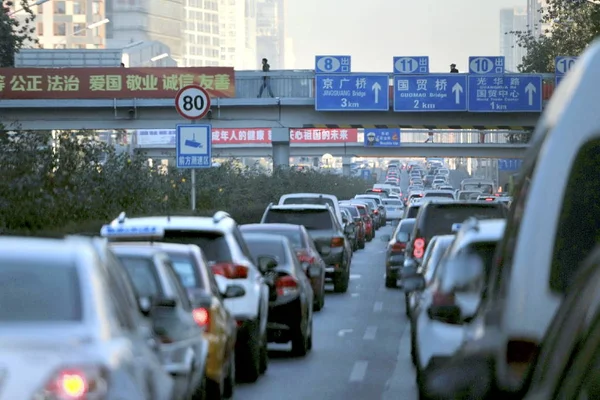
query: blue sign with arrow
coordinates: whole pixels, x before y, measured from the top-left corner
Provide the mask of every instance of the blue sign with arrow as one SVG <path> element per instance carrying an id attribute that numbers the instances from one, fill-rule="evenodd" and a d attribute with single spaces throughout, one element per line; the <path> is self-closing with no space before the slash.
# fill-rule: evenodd
<path id="1" fill-rule="evenodd" d="M 541 112 L 542 108 L 542 77 L 538 75 L 514 74 L 506 74 L 502 75 L 469 76 L 468 87 L 468 111 L 473 112 Z"/>
<path id="2" fill-rule="evenodd" d="M 389 111 L 389 74 L 317 74 L 315 77 L 315 111 Z"/>
<path id="3" fill-rule="evenodd" d="M 396 147 L 400 146 L 400 129 L 396 128 L 390 129 L 369 129 L 365 128 L 364 133 L 364 143 L 365 147 Z"/>
<path id="4" fill-rule="evenodd" d="M 176 164 L 177 168 L 210 168 L 212 165 L 211 153 L 212 143 L 211 125 L 189 124 L 191 125 L 177 125 L 176 134 Z"/>
<path id="5" fill-rule="evenodd" d="M 469 57 L 469 73 L 472 74 L 482 75 L 487 74 L 503 74 L 505 71 L 505 56 L 478 56 L 476 57 Z"/>
<path id="6" fill-rule="evenodd" d="M 498 170 L 503 171 L 515 171 L 520 170 L 521 166 L 522 166 L 523 160 L 521 159 L 498 159 Z"/>
<path id="7" fill-rule="evenodd" d="M 432 112 L 457 111 L 467 111 L 467 76 L 456 74 L 432 74 L 425 76 L 394 76 L 394 100 L 393 98 L 394 111 L 399 112 L 419 112 L 423 111 Z"/>
<path id="8" fill-rule="evenodd" d="M 371 178 L 371 171 L 368 169 L 362 169 L 361 174 L 363 179 L 368 180 L 372 179 Z"/>
<path id="9" fill-rule="evenodd" d="M 414 56 L 412 57 L 394 57 L 393 60 L 394 63 L 393 68 L 394 74 L 400 74 L 404 75 L 411 74 L 429 74 L 429 56 Z"/>

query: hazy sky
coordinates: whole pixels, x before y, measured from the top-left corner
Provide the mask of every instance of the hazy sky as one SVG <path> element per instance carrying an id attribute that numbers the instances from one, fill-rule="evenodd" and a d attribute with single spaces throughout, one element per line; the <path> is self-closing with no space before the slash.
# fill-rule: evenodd
<path id="1" fill-rule="evenodd" d="M 484 56 L 499 55 L 499 17 L 500 9 L 527 5 L 525 0 L 287 0 L 287 25 L 288 35 L 293 38 L 297 69 L 314 69 L 314 55 L 352 55 L 352 72 L 392 72 L 393 56 L 430 56 L 430 72 L 448 72 L 450 63 L 454 62 L 462 73 L 466 69 L 469 56 Z"/>

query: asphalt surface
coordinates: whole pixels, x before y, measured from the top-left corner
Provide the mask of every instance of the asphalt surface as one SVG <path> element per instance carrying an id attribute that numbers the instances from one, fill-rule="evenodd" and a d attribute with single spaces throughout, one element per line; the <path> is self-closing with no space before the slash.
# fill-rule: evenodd
<path id="1" fill-rule="evenodd" d="M 362 250 L 355 252 L 351 267 L 351 281 L 347 293 L 335 294 L 329 286 L 324 309 L 314 314 L 313 350 L 304 358 L 292 358 L 288 352 L 290 345 L 270 345 L 269 370 L 256 383 L 237 385 L 234 399 L 253 400 L 298 400 L 315 399 L 330 400 L 369 399 L 397 399 L 408 400 L 417 399 L 414 370 L 410 358 L 408 323 L 403 311 L 404 305 L 402 292 L 397 289 L 385 289 L 384 284 L 384 259 L 386 243 L 380 240 L 382 235 L 392 233 L 392 226 L 387 226 L 377 230 L 377 237 Z"/>

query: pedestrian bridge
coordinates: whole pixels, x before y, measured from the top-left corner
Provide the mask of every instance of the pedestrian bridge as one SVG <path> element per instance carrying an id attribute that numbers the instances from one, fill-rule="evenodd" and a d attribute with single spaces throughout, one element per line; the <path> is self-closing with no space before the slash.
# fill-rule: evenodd
<path id="1" fill-rule="evenodd" d="M 462 129 L 530 129 L 535 126 L 540 114 L 527 112 L 509 113 L 429 112 L 412 113 L 355 111 L 351 112 L 317 112 L 314 108 L 314 70 L 271 71 L 271 85 L 276 98 L 256 98 L 264 73 L 253 71 L 236 71 L 236 98 L 214 99 L 206 122 L 210 122 L 214 128 L 276 128 L 345 127 L 350 128 L 373 127 L 389 128 Z M 162 99 L 136 99 L 122 100 L 114 99 L 44 100 L 4 100 L 0 102 L 0 112 L 6 125 L 12 129 L 35 130 L 64 129 L 170 129 L 186 121 L 179 116 L 174 107 L 174 98 Z M 545 82 L 553 79 L 553 75 L 544 76 Z"/>

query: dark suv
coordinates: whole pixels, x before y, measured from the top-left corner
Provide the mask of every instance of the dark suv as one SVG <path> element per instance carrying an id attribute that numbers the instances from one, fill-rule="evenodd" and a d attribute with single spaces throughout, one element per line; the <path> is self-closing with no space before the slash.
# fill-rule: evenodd
<path id="1" fill-rule="evenodd" d="M 310 205 L 306 204 L 294 205 L 276 205 L 270 204 L 265 211 L 260 223 L 283 223 L 301 225 L 305 227 L 313 239 L 318 251 L 326 264 L 326 279 L 333 281 L 335 292 L 343 293 L 347 291 L 349 280 L 349 275 L 352 251 L 349 243 L 331 208 L 326 205 Z"/>
<path id="2" fill-rule="evenodd" d="M 468 201 L 452 202 L 431 200 L 425 203 L 421 206 L 417 215 L 410 241 L 407 246 L 406 253 L 411 255 L 414 260 L 420 263 L 424 254 L 428 244 L 434 236 L 441 235 L 452 234 L 452 229 L 454 224 L 461 223 L 467 219 L 473 217 L 479 219 L 502 219 L 506 218 L 508 209 L 502 204 L 497 202 L 478 202 Z"/>

